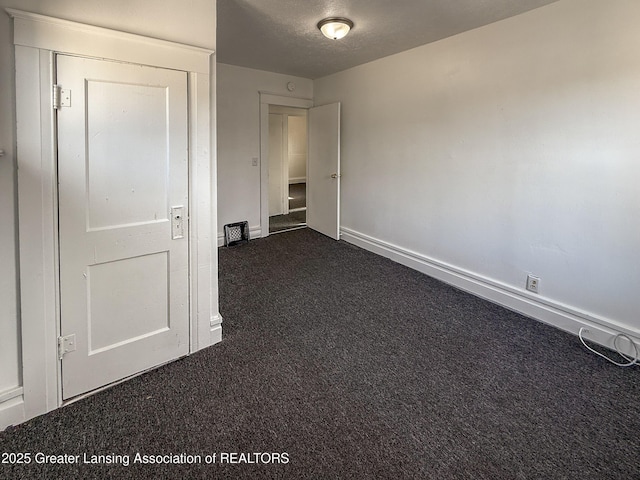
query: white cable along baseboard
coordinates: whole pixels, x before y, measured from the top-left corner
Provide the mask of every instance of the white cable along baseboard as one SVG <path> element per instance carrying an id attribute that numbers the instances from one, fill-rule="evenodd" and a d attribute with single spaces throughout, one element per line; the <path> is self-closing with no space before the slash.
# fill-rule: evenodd
<path id="1" fill-rule="evenodd" d="M 341 239 L 364 249 L 380 255 L 494 303 L 578 336 L 581 327 L 589 332 L 583 335 L 587 340 L 615 350 L 614 337 L 621 332 L 629 337 L 640 345 L 640 331 L 632 327 L 623 325 L 615 321 L 593 315 L 527 292 L 523 289 L 518 289 L 439 261 L 345 227 L 341 227 Z M 627 342 L 619 346 L 623 353 L 633 356 L 635 351 L 632 345 Z"/>

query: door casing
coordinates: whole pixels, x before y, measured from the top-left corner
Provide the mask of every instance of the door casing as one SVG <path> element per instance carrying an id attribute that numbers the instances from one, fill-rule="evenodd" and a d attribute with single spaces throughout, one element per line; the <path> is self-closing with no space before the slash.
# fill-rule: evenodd
<path id="1" fill-rule="evenodd" d="M 309 108 L 313 106 L 313 99 L 282 96 L 264 92 L 260 92 L 260 164 L 261 172 L 260 203 L 261 207 L 260 220 L 260 228 L 259 237 L 265 237 L 269 235 L 269 185 L 268 181 L 269 169 L 268 161 L 269 151 L 269 105 L 276 105 L 288 107 L 303 108 Z"/>
<path id="2" fill-rule="evenodd" d="M 259 234 L 260 237 L 265 237 L 269 235 L 269 123 L 270 105 L 286 107 L 302 108 L 308 110 L 314 107 L 312 99 L 308 99 L 293 97 L 275 95 L 270 93 L 260 92 L 260 133 L 261 187 L 261 211 L 260 220 L 261 222 Z M 329 235 L 335 239 L 339 239 L 339 215 L 340 191 L 338 186 L 337 192 L 338 198 L 336 199 L 338 207 L 338 212 L 336 234 Z M 307 176 L 309 176 L 309 158 L 307 158 Z M 339 186 L 340 179 L 339 178 L 340 172 L 336 172 L 338 176 L 337 181 Z M 338 130 L 339 128 L 339 106 L 338 108 Z M 339 131 L 338 133 L 338 150 L 339 148 Z M 309 182 L 306 187 L 309 188 Z M 306 214 L 309 215 L 309 209 Z"/>
<path id="3" fill-rule="evenodd" d="M 269 210 L 270 215 L 285 215 L 289 213 L 288 202 L 288 186 L 288 146 L 287 142 L 288 134 L 288 115 L 269 113 L 269 153 L 267 161 L 269 166 Z M 274 183 L 279 187 L 277 195 L 275 195 Z M 277 172 L 277 175 L 271 175 Z M 277 151 L 277 155 L 273 153 Z"/>
<path id="4" fill-rule="evenodd" d="M 190 295 L 190 353 L 221 341 L 222 334 L 221 317 L 218 311 L 216 228 L 217 222 L 215 192 L 216 179 L 215 148 L 212 141 L 210 120 L 215 87 L 210 74 L 215 71 L 215 58 L 212 50 L 179 44 L 11 9 L 6 12 L 12 17 L 15 52 L 17 133 L 19 256 L 20 278 L 22 394 L 0 405 L 0 429 L 12 424 L 17 424 L 63 405 L 57 342 L 60 333 L 57 237 L 57 191 L 55 125 L 51 96 L 55 71 L 54 54 L 58 53 L 97 58 L 185 71 L 188 76 L 189 167 L 191 226 L 189 235 Z"/>

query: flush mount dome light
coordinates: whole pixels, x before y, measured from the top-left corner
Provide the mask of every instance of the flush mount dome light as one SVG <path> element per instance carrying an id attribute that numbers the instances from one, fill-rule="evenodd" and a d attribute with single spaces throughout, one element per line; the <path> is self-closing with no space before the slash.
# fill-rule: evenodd
<path id="1" fill-rule="evenodd" d="M 338 17 L 332 17 L 321 20 L 317 25 L 317 26 L 326 37 L 335 40 L 340 39 L 346 36 L 354 25 L 352 21 L 346 18 Z"/>

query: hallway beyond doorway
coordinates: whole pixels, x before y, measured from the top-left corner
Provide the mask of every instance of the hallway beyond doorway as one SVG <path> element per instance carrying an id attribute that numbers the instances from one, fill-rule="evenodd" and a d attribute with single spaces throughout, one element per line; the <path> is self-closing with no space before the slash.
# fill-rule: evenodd
<path id="1" fill-rule="evenodd" d="M 275 215 L 269 217 L 269 233 L 278 233 L 307 226 L 306 225 L 306 183 L 289 184 L 289 193 L 288 197 L 289 203 L 289 214 L 285 215 Z"/>

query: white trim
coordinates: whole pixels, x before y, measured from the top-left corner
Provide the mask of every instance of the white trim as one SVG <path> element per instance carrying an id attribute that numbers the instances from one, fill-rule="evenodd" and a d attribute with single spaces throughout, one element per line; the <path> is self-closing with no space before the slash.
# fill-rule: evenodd
<path id="1" fill-rule="evenodd" d="M 218 263 L 218 252 L 216 238 L 218 223 L 217 200 L 217 131 L 216 127 L 217 121 L 217 99 L 215 93 L 211 96 L 208 92 L 216 92 L 217 70 L 216 58 L 214 54 L 210 58 L 210 69 L 211 75 L 209 89 L 206 93 L 209 103 L 209 107 L 200 113 L 207 119 L 206 125 L 209 138 L 208 151 L 203 144 L 202 162 L 209 168 L 209 178 L 208 189 L 210 197 L 206 202 L 210 207 L 207 213 L 209 224 L 206 236 L 202 236 L 203 247 L 209 254 L 208 263 L 210 267 L 207 272 L 209 276 L 208 289 L 206 299 L 208 303 L 202 307 L 202 311 L 210 315 L 208 337 L 210 346 L 222 341 L 222 317 L 219 312 L 218 279 L 219 272 Z M 206 322 L 198 323 L 202 337 L 206 332 Z M 211 319 L 220 327 L 215 327 L 216 333 L 212 335 L 211 328 Z M 207 345 L 203 341 L 199 348 L 203 348 Z"/>
<path id="2" fill-rule="evenodd" d="M 21 397 L 23 394 L 24 388 L 22 387 L 17 387 L 0 394 L 0 404 L 1 404 L 10 400 L 17 397 Z"/>
<path id="3" fill-rule="evenodd" d="M 250 239 L 254 239 L 261 238 L 262 236 L 262 230 L 260 226 L 253 226 L 255 227 L 250 227 Z"/>
<path id="4" fill-rule="evenodd" d="M 345 241 L 385 257 L 482 298 L 576 335 L 581 327 L 589 329 L 589 340 L 613 349 L 613 336 L 619 333 L 624 333 L 640 344 L 640 331 L 632 327 L 579 310 L 544 297 L 527 292 L 524 288 L 519 289 L 454 266 L 348 228 L 341 227 L 341 238 Z M 626 353 L 633 356 L 633 350 L 629 349 Z"/>
<path id="5" fill-rule="evenodd" d="M 21 326 L 22 350 L 22 375 L 25 392 L 19 417 L 23 420 L 56 408 L 60 404 L 58 362 L 55 345 L 59 330 L 57 269 L 57 185 L 54 155 L 55 143 L 53 116 L 51 105 L 51 89 L 53 74 L 53 55 L 49 52 L 22 46 L 15 46 L 16 75 L 16 106 L 18 159 L 18 212 L 19 234 Z"/>
<path id="6" fill-rule="evenodd" d="M 259 91 L 260 98 L 260 102 L 269 105 L 274 105 L 298 108 L 307 109 L 313 106 L 313 100 L 308 98 L 288 96 L 263 91 Z"/>
<path id="7" fill-rule="evenodd" d="M 260 190 L 261 236 L 265 237 L 269 235 L 269 219 L 268 176 L 269 172 L 268 167 L 269 135 L 269 105 L 276 105 L 300 108 L 309 108 L 313 106 L 313 99 L 292 97 L 279 95 L 267 92 L 259 92 L 260 102 L 260 161 L 261 175 Z"/>
<path id="8" fill-rule="evenodd" d="M 304 177 L 290 177 L 289 180 L 289 184 L 295 184 L 302 183 L 306 183 L 307 179 L 306 176 Z"/>
<path id="9" fill-rule="evenodd" d="M 198 246 L 198 234 L 200 227 L 198 220 L 201 210 L 200 206 L 191 195 L 191 189 L 197 184 L 200 173 L 200 165 L 190 159 L 189 168 L 189 205 L 188 209 L 189 213 L 189 248 L 190 252 L 197 252 Z M 197 124 L 198 106 L 199 102 L 197 97 L 199 92 L 195 74 L 190 73 L 188 76 L 188 104 L 189 125 Z M 199 339 L 200 338 L 198 324 L 197 320 L 190 322 L 190 352 L 196 351 Z M 195 129 L 189 129 L 189 152 L 193 152 L 197 148 L 199 132 Z M 199 292 L 199 279 L 198 275 L 189 275 L 190 291 L 196 293 L 196 299 Z M 197 319 L 198 315 L 199 306 L 197 302 L 191 301 L 189 312 L 190 319 Z M 189 254 L 189 271 L 193 272 L 197 271 L 198 265 L 196 261 L 197 255 Z"/>
<path id="10" fill-rule="evenodd" d="M 90 57 L 114 59 L 120 61 L 200 73 L 209 74 L 209 57 L 215 51 L 202 48 L 84 24 L 13 9 L 7 7 L 6 12 L 14 19 L 14 44 L 47 50 Z"/>
<path id="11" fill-rule="evenodd" d="M 25 411 L 27 410 L 24 403 L 24 396 L 20 395 L 12 398 L 0 403 L 0 432 L 10 426 L 19 424 L 27 420 L 25 416 Z"/>
<path id="12" fill-rule="evenodd" d="M 289 183 L 289 147 L 288 143 L 289 131 L 289 126 L 288 115 L 282 115 L 282 123 L 283 127 L 282 134 L 281 167 L 280 166 L 281 176 L 281 203 L 283 215 L 288 215 L 289 213 L 288 187 Z"/>
<path id="13" fill-rule="evenodd" d="M 216 324 L 215 336 L 211 334 L 211 318 L 218 318 L 217 253 L 212 236 L 215 226 L 216 182 L 210 121 L 212 104 L 209 69 L 216 64 L 211 51 L 13 10 L 7 10 L 14 20 L 16 91 L 20 289 L 23 394 L 0 405 L 0 429 L 62 406 L 59 363 L 55 346 L 59 332 L 59 307 L 57 241 L 57 210 L 56 137 L 51 95 L 55 70 L 54 53 L 61 53 L 103 58 L 186 71 L 188 75 L 190 200 L 192 206 L 190 221 L 190 311 L 191 353 L 220 341 L 222 332 L 221 321 Z"/>
<path id="14" fill-rule="evenodd" d="M 189 72 L 189 107 L 190 143 L 189 148 L 190 168 L 190 231 L 191 329 L 190 352 L 192 353 L 214 344 L 208 333 L 208 322 L 212 312 L 217 315 L 217 255 L 211 240 L 212 222 L 217 221 L 214 217 L 216 210 L 215 205 L 216 197 L 215 160 L 210 157 L 211 148 L 210 127 L 210 75 L 193 72 Z"/>
<path id="15" fill-rule="evenodd" d="M 216 344 L 222 340 L 222 326 L 223 320 L 222 315 L 218 314 L 211 317 L 210 323 L 210 327 L 209 332 L 210 338 L 209 340 L 211 344 Z"/>

